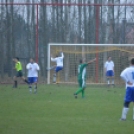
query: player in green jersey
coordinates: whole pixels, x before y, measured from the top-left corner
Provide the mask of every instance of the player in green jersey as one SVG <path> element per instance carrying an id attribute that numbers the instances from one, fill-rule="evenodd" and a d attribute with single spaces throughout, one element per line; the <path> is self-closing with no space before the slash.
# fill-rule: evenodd
<path id="1" fill-rule="evenodd" d="M 77 98 L 77 96 L 81 91 L 82 93 L 82 98 L 84 98 L 84 94 L 86 86 L 86 69 L 87 65 L 92 63 L 96 61 L 96 58 L 86 63 L 83 63 L 83 61 L 81 58 L 79 62 L 80 62 L 80 63 L 78 67 L 78 80 L 79 88 L 74 94 L 75 98 Z"/>
<path id="2" fill-rule="evenodd" d="M 17 72 L 13 79 L 14 79 L 14 83 L 13 88 L 17 88 L 17 84 L 18 86 L 17 81 L 17 77 L 21 77 L 27 84 L 29 83 L 23 75 L 22 69 L 22 65 L 21 62 L 20 62 L 18 57 L 14 58 L 13 60 L 15 63 L 15 68 L 14 68 L 16 71 Z"/>

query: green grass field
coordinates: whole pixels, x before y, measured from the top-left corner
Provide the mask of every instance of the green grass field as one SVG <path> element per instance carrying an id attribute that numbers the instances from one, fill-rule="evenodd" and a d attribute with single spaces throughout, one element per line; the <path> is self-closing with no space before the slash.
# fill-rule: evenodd
<path id="1" fill-rule="evenodd" d="M 39 85 L 39 89 L 37 94 L 30 94 L 27 86 L 21 85 L 19 89 L 12 89 L 10 85 L 1 85 L 0 88 L 0 134 L 134 134 L 134 123 L 132 120 L 132 103 L 128 115 L 127 121 L 121 122 L 119 120 L 121 113 L 122 109 L 123 97 L 125 92 L 125 88 L 111 88 L 108 92 L 106 87 L 92 87 L 88 86 L 86 90 L 86 98 L 82 99 L 80 94 L 75 100 L 73 94 L 76 89 L 77 91 L 77 86 L 61 85 Z"/>

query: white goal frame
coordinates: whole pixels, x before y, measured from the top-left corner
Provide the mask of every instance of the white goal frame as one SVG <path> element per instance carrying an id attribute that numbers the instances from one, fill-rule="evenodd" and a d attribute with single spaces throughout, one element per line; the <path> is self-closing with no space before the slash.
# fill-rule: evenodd
<path id="1" fill-rule="evenodd" d="M 47 49 L 47 68 L 50 68 L 51 52 L 51 46 L 97 46 L 95 47 L 100 46 L 134 46 L 134 44 L 69 44 L 65 43 L 67 44 L 63 43 L 49 43 Z M 47 74 L 47 84 L 50 84 L 50 71 L 48 71 Z"/>

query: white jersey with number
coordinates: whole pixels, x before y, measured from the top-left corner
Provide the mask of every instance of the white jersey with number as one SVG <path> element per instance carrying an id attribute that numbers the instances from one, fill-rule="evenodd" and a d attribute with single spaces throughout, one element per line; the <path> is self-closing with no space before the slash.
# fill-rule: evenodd
<path id="1" fill-rule="evenodd" d="M 61 53 L 61 57 L 52 58 L 51 56 L 51 61 L 56 62 L 57 66 L 63 67 L 63 61 L 64 55 L 65 54 Z"/>
<path id="2" fill-rule="evenodd" d="M 40 69 L 38 64 L 36 63 L 28 63 L 26 67 L 26 68 L 28 71 L 27 77 L 38 77 L 38 72 Z"/>
<path id="3" fill-rule="evenodd" d="M 134 66 L 131 66 L 122 71 L 120 77 L 121 75 L 121 77 L 126 83 L 126 88 L 127 87 L 133 87 L 134 86 Z M 127 82 L 133 83 L 133 85 L 131 85 L 127 84 Z"/>
<path id="4" fill-rule="evenodd" d="M 112 61 L 106 61 L 105 65 L 104 66 L 106 70 L 107 71 L 115 69 L 114 68 L 114 62 Z"/>

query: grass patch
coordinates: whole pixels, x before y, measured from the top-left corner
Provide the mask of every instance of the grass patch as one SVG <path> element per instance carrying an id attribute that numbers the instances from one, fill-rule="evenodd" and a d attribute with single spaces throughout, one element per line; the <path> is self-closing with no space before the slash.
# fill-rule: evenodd
<path id="1" fill-rule="evenodd" d="M 123 97 L 125 92 L 124 88 L 111 88 L 108 92 L 106 87 L 92 87 L 88 86 L 85 94 L 86 98 L 82 99 L 80 93 L 77 99 L 74 99 L 73 94 L 77 89 L 77 86 L 71 85 L 73 86 L 65 85 L 39 85 L 38 92 L 37 94 L 30 94 L 28 88 L 24 85 L 20 85 L 20 88 L 16 89 L 12 89 L 10 85 L 1 85 L 0 88 L 0 134 L 125 134 L 130 133 L 128 134 L 133 134 L 133 129 L 134 123 L 132 120 L 132 105 L 130 106 L 130 110 L 128 114 L 127 121 L 123 122 L 120 122 L 119 119 L 121 115 L 123 101 Z"/>

